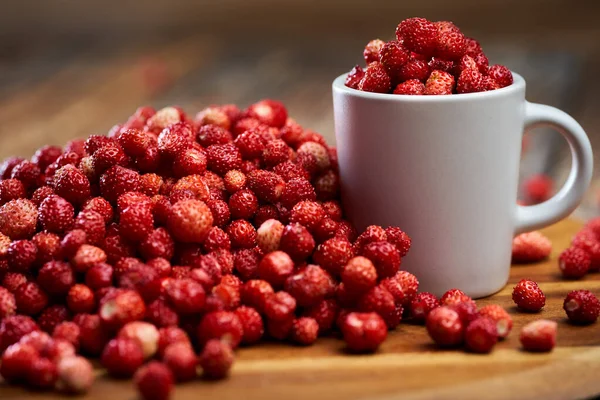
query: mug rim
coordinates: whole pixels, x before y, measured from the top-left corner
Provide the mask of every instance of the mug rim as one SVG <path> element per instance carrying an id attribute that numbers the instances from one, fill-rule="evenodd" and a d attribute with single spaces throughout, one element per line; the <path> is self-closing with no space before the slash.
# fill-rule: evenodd
<path id="1" fill-rule="evenodd" d="M 414 102 L 419 103 L 464 101 L 478 99 L 482 99 L 497 97 L 509 94 L 521 90 L 525 89 L 525 81 L 523 77 L 511 70 L 513 77 L 513 83 L 506 87 L 489 91 L 470 93 L 466 93 L 446 95 L 403 95 L 384 93 L 365 92 L 345 86 L 345 81 L 348 73 L 343 74 L 334 79 L 332 86 L 333 89 L 344 93 L 351 96 L 377 100 L 383 100 L 401 102 Z"/>

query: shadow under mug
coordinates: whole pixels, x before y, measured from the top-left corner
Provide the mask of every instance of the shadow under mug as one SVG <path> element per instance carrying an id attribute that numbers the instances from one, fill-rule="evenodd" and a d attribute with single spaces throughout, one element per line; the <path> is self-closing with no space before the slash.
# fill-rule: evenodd
<path id="1" fill-rule="evenodd" d="M 336 78 L 332 84 L 336 138 L 344 208 L 349 218 L 360 231 L 369 225 L 398 226 L 412 237 L 412 246 L 401 267 L 416 275 L 420 282 L 420 290 L 440 295 L 451 288 L 459 288 L 472 297 L 483 297 L 501 290 L 509 279 L 512 239 L 516 234 L 537 229 L 563 219 L 577 207 L 590 183 L 593 169 L 592 149 L 584 130 L 571 116 L 553 107 L 530 103 L 525 100 L 525 80 L 513 72 L 514 83 L 508 87 L 486 92 L 440 96 L 416 96 L 370 93 L 349 88 L 344 85 L 346 74 Z M 516 205 L 523 131 L 541 125 L 549 126 L 559 131 L 569 143 L 573 162 L 567 181 L 554 197 L 539 205 L 523 206 Z"/>

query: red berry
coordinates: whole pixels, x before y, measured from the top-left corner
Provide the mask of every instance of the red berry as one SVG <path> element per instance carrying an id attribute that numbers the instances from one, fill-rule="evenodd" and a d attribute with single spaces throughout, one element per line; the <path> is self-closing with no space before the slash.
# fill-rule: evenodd
<path id="1" fill-rule="evenodd" d="M 65 165 L 56 171 L 53 178 L 52 183 L 54 191 L 57 195 L 74 204 L 83 204 L 90 196 L 90 183 L 87 177 L 78 169 L 72 165 Z M 121 167 L 113 167 L 117 169 Z"/>
<path id="2" fill-rule="evenodd" d="M 27 370 L 27 382 L 29 386 L 38 389 L 45 390 L 53 388 L 58 378 L 58 374 L 54 363 L 48 359 L 39 357 L 33 361 Z"/>
<path id="3" fill-rule="evenodd" d="M 401 259 L 400 258 L 400 254 L 396 247 L 386 241 L 378 241 L 366 244 L 363 248 L 361 254 L 365 257 L 372 261 L 375 266 L 377 273 L 380 278 L 384 278 L 393 276 L 397 273 L 400 266 Z"/>
<path id="4" fill-rule="evenodd" d="M 238 148 L 233 143 L 228 143 L 226 144 L 217 144 L 206 147 L 206 151 L 208 160 L 208 166 L 210 170 L 222 176 L 226 174 L 229 170 L 240 169 L 242 162 L 242 155 Z"/>
<path id="5" fill-rule="evenodd" d="M 206 237 L 212 225 L 213 221 L 212 213 L 208 207 L 204 202 L 197 200 L 181 200 L 174 204 L 167 223 L 170 233 L 178 240 L 188 243 L 201 243 Z"/>
<path id="6" fill-rule="evenodd" d="M 258 208 L 258 200 L 254 193 L 249 190 L 243 189 L 238 191 L 231 195 L 229 199 L 229 207 L 232 217 L 236 219 L 251 219 L 256 212 Z"/>
<path id="7" fill-rule="evenodd" d="M 520 334 L 520 341 L 524 349 L 524 350 L 532 352 L 550 352 L 554 347 L 556 342 L 557 322 L 541 319 L 543 320 L 537 320 L 529 323 L 522 328 Z"/>
<path id="8" fill-rule="evenodd" d="M 35 163 L 26 160 L 16 165 L 13 169 L 11 173 L 11 178 L 18 180 L 26 187 L 32 190 L 36 189 L 40 183 L 40 176 L 41 172 L 39 167 Z"/>
<path id="9" fill-rule="evenodd" d="M 381 283 L 394 297 L 396 303 L 405 307 L 408 307 L 413 298 L 417 295 L 419 284 L 419 282 L 415 276 L 406 271 L 398 271 L 394 276 L 383 280 Z"/>
<path id="10" fill-rule="evenodd" d="M 209 340 L 206 344 L 199 358 L 199 364 L 202 368 L 204 376 L 210 379 L 222 379 L 227 376 L 234 361 L 234 354 L 232 348 L 228 343 L 218 340 Z"/>
<path id="11" fill-rule="evenodd" d="M 256 246 L 257 234 L 256 229 L 247 221 L 243 219 L 238 219 L 230 223 L 226 230 L 230 238 L 232 247 L 235 248 L 241 248 L 246 249 L 251 248 Z"/>
<path id="12" fill-rule="evenodd" d="M 410 314 L 415 321 L 420 322 L 424 322 L 431 311 L 436 308 L 440 306 L 439 301 L 436 296 L 428 292 L 423 292 L 418 294 L 410 301 L 409 308 Z"/>
<path id="13" fill-rule="evenodd" d="M 375 312 L 383 318 L 388 328 L 392 329 L 399 324 L 399 317 L 396 312 L 396 306 L 394 298 L 390 292 L 381 285 L 378 285 L 371 289 L 360 297 L 358 301 L 358 309 L 363 312 Z"/>
<path id="14" fill-rule="evenodd" d="M 308 258 L 312 253 L 315 247 L 315 242 L 309 231 L 303 226 L 297 223 L 293 223 L 286 226 L 283 231 L 280 242 L 280 249 L 288 254 L 296 261 L 302 261 Z"/>
<path id="15" fill-rule="evenodd" d="M 284 286 L 286 291 L 292 295 L 300 306 L 307 307 L 315 305 L 327 297 L 333 295 L 335 288 L 332 278 L 321 268 L 315 265 L 309 265 L 290 277 L 286 281 Z"/>
<path id="16" fill-rule="evenodd" d="M 319 326 L 316 320 L 312 318 L 308 317 L 300 317 L 302 318 L 295 319 L 293 323 L 292 328 L 290 335 L 291 340 L 295 343 L 302 345 L 310 345 L 317 341 L 319 330 Z"/>
<path id="17" fill-rule="evenodd" d="M 537 283 L 531 280 L 523 279 L 513 288 L 512 298 L 519 309 L 528 312 L 538 312 L 544 307 L 546 298 L 544 294 L 537 284 Z"/>
<path id="18" fill-rule="evenodd" d="M 473 321 L 479 317 L 478 307 L 474 301 L 468 301 L 466 302 L 462 302 L 449 306 L 459 314 L 459 316 L 465 327 L 469 325 Z"/>
<path id="19" fill-rule="evenodd" d="M 63 340 L 69 342 L 78 351 L 80 344 L 81 331 L 79 327 L 76 323 L 68 321 L 63 321 L 55 326 L 52 334 L 52 338 L 56 340 Z"/>
<path id="20" fill-rule="evenodd" d="M 385 47 L 385 42 L 379 39 L 374 39 L 369 42 L 365 47 L 363 52 L 363 56 L 367 65 L 375 61 L 379 61 L 380 57 L 380 51 Z"/>
<path id="21" fill-rule="evenodd" d="M 497 333 L 500 338 L 506 338 L 512 329 L 513 323 L 512 319 L 508 313 L 501 306 L 493 304 L 482 307 L 479 311 L 479 315 L 482 317 L 486 317 L 490 318 L 495 321 L 496 325 Z"/>
<path id="22" fill-rule="evenodd" d="M 433 70 L 430 75 L 426 82 L 424 94 L 427 95 L 451 95 L 454 89 L 455 81 L 454 77 L 450 73 L 438 70 Z"/>
<path id="23" fill-rule="evenodd" d="M 361 256 L 351 258 L 341 271 L 341 279 L 346 289 L 354 293 L 362 293 L 367 291 L 374 287 L 377 281 L 377 272 L 372 262 L 368 259 Z"/>
<path id="24" fill-rule="evenodd" d="M 344 340 L 349 350 L 356 352 L 373 352 L 377 350 L 380 345 L 384 342 L 387 337 L 387 328 L 383 319 L 376 313 L 363 313 L 351 312 L 343 318 L 340 328 L 342 332 Z"/>
<path id="25" fill-rule="evenodd" d="M 401 257 L 404 257 L 408 252 L 410 248 L 411 244 L 411 238 L 404 232 L 400 229 L 396 227 L 388 227 L 385 231 L 387 241 L 391 243 L 396 246 L 400 253 Z"/>
<path id="26" fill-rule="evenodd" d="M 114 204 L 121 195 L 127 192 L 138 191 L 141 185 L 139 173 L 121 166 L 113 166 L 103 173 L 100 179 L 100 192 L 105 199 Z"/>
<path id="27" fill-rule="evenodd" d="M 530 177 L 526 179 L 523 183 L 523 190 L 527 199 L 530 204 L 534 204 L 541 203 L 547 200 L 552 196 L 554 183 L 552 179 L 548 176 L 543 174 L 538 174 Z"/>
<path id="28" fill-rule="evenodd" d="M 22 182 L 17 179 L 7 179 L 0 182 L 0 205 L 7 203 L 8 201 L 20 198 L 25 198 L 27 194 L 25 187 Z"/>
<path id="29" fill-rule="evenodd" d="M 265 255 L 258 265 L 257 273 L 259 278 L 269 282 L 274 287 L 278 288 L 282 287 L 285 281 L 294 271 L 294 263 L 287 253 L 280 251 L 275 251 Z"/>
<path id="30" fill-rule="evenodd" d="M 497 342 L 498 340 L 498 334 L 495 321 L 487 317 L 479 317 L 470 323 L 465 330 L 465 343 L 468 350 L 477 353 L 489 353 Z"/>
<path id="31" fill-rule="evenodd" d="M 137 389 L 140 394 L 142 399 L 147 400 L 169 400 L 174 384 L 174 378 L 172 372 L 165 364 L 155 361 L 153 361 L 139 369 L 135 375 L 134 379 Z"/>
<path id="32" fill-rule="evenodd" d="M 175 245 L 171 236 L 167 230 L 161 227 L 155 229 L 147 235 L 145 239 L 140 244 L 138 249 L 142 257 L 147 260 L 158 258 L 162 258 L 169 260 L 173 257 Z"/>
<path id="33" fill-rule="evenodd" d="M 134 321 L 136 322 L 131 322 L 122 327 L 118 333 L 118 338 L 124 338 L 136 340 L 142 350 L 145 359 L 148 359 L 152 357 L 156 354 L 158 347 L 159 333 L 155 326 L 147 322 Z"/>
<path id="34" fill-rule="evenodd" d="M 105 345 L 110 338 L 105 330 L 102 326 L 100 316 L 87 314 L 78 314 L 73 320 L 78 326 L 80 330 L 80 343 L 82 352 L 94 356 L 100 355 Z"/>
<path id="35" fill-rule="evenodd" d="M 440 300 L 440 304 L 446 306 L 452 306 L 464 302 L 474 302 L 471 298 L 459 289 L 450 289 L 441 296 Z"/>
<path id="36" fill-rule="evenodd" d="M 102 353 L 101 360 L 102 366 L 106 368 L 107 372 L 112 376 L 118 378 L 127 378 L 132 377 L 135 373 L 142 365 L 144 360 L 144 356 L 141 348 L 138 342 L 134 339 L 122 338 L 118 338 L 112 340 L 107 344 Z"/>
<path id="37" fill-rule="evenodd" d="M 277 220 L 273 219 L 269 219 L 262 223 L 257 231 L 257 243 L 263 252 L 268 253 L 272 252 L 276 250 L 280 247 L 280 242 L 282 234 L 283 234 L 284 226 L 282 223 Z"/>
<path id="38" fill-rule="evenodd" d="M 104 263 L 107 259 L 106 253 L 98 247 L 84 244 L 79 247 L 79 248 L 71 260 L 71 263 L 75 272 L 85 272 L 98 263 Z"/>
<path id="39" fill-rule="evenodd" d="M 0 207 L 0 232 L 14 240 L 19 239 L 26 239 L 31 237 L 35 232 L 38 216 L 37 208 L 34 203 L 26 199 L 16 199 L 8 202 Z"/>
<path id="40" fill-rule="evenodd" d="M 396 30 L 396 36 L 398 41 L 402 41 L 407 48 L 412 51 L 427 56 L 431 56 L 438 49 L 439 35 L 438 29 L 435 24 L 423 18 L 416 17 L 403 20 L 398 26 Z"/>
<path id="41" fill-rule="evenodd" d="M 256 309 L 248 306 L 240 306 L 235 311 L 235 313 L 241 322 L 243 330 L 242 343 L 247 344 L 252 344 L 258 342 L 262 337 L 264 333 L 264 327 L 262 318 Z"/>
<path id="42" fill-rule="evenodd" d="M 170 303 L 179 314 L 193 314 L 201 311 L 204 305 L 206 297 L 205 292 L 202 285 L 191 279 L 175 279 L 166 285 L 166 296 Z"/>
<path id="43" fill-rule="evenodd" d="M 285 107 L 281 102 L 269 99 L 266 99 L 253 104 L 246 109 L 246 114 L 250 117 L 255 118 L 264 124 L 273 127 L 280 128 L 284 126 L 287 119 L 287 111 Z"/>
<path id="44" fill-rule="evenodd" d="M 0 374 L 8 383 L 14 383 L 22 381 L 26 379 L 28 374 L 34 364 L 39 358 L 39 353 L 33 346 L 18 343 L 11 346 L 6 350 L 2 356 L 2 362 L 0 365 Z"/>
<path id="45" fill-rule="evenodd" d="M 14 294 L 19 286 L 20 286 L 28 281 L 28 277 L 20 273 L 8 272 L 4 277 L 2 281 L 2 287 L 6 289 L 10 292 Z"/>
<path id="46" fill-rule="evenodd" d="M 426 327 L 429 335 L 438 345 L 447 347 L 460 345 L 463 341 L 463 337 L 465 328 L 459 316 L 458 312 L 447 306 L 443 306 L 433 309 L 428 315 L 426 321 Z"/>
<path id="47" fill-rule="evenodd" d="M 197 329 L 198 341 L 201 346 L 203 346 L 212 339 L 218 339 L 226 343 L 233 348 L 235 348 L 240 344 L 243 334 L 243 327 L 241 322 L 235 313 L 227 311 L 217 311 L 208 313 L 203 316 Z"/>
<path id="48" fill-rule="evenodd" d="M 354 89 L 358 89 L 359 82 L 360 82 L 364 75 L 364 70 L 357 64 L 348 74 L 345 83 L 346 86 Z M 292 128 L 291 128 L 285 132 L 289 132 L 291 137 Z M 290 142 L 288 138 L 288 143 Z"/>
<path id="49" fill-rule="evenodd" d="M 249 189 L 253 191 L 260 200 L 272 203 L 277 202 L 284 191 L 286 184 L 280 176 L 273 172 L 262 170 L 255 170 L 247 174 L 247 184 Z"/>
<path id="50" fill-rule="evenodd" d="M 363 76 L 358 85 L 358 89 L 363 91 L 379 93 L 388 93 L 391 88 L 391 80 L 383 65 L 379 61 L 375 61 L 367 65 L 364 76 Z"/>
<path id="51" fill-rule="evenodd" d="M 488 68 L 488 75 L 497 83 L 500 88 L 508 86 L 513 83 L 513 77 L 511 71 L 503 65 L 493 65 Z"/>
<path id="52" fill-rule="evenodd" d="M 600 244 L 593 235 L 589 234 L 582 234 L 580 233 L 573 238 L 572 245 L 573 247 L 580 248 L 584 250 L 590 257 L 591 262 L 590 266 L 589 271 L 597 271 L 600 267 Z"/>
<path id="53" fill-rule="evenodd" d="M 465 37 L 462 33 L 459 28 L 455 26 L 452 22 L 444 21 L 440 21 L 434 23 L 438 31 L 438 44 L 435 51 L 436 55 L 444 59 L 455 60 L 459 59 L 466 53 L 466 44 Z"/>
<path id="54" fill-rule="evenodd" d="M 74 207 L 64 199 L 55 195 L 51 195 L 42 201 L 39 208 L 39 221 L 43 228 L 51 232 L 62 233 L 70 229 L 74 221 Z"/>
<path id="55" fill-rule="evenodd" d="M 15 298 L 13 294 L 3 287 L 0 287 L 0 320 L 10 316 L 14 315 L 16 311 L 16 302 Z"/>
<path id="56" fill-rule="evenodd" d="M 512 249 L 512 258 L 513 262 L 524 263 L 540 261 L 548 257 L 552 249 L 552 244 L 548 238 L 538 231 L 531 232 L 525 233 L 516 236 L 513 240 Z"/>
<path id="57" fill-rule="evenodd" d="M 265 147 L 265 141 L 260 134 L 258 129 L 250 129 L 237 136 L 233 143 L 237 146 L 241 154 L 244 159 L 252 159 L 257 158 L 261 156 Z"/>
<path id="58" fill-rule="evenodd" d="M 57 365 L 58 380 L 57 387 L 60 391 L 72 394 L 83 394 L 89 391 L 94 381 L 94 374 L 93 367 L 89 361 L 82 357 L 67 357 L 60 360 Z"/>
<path id="59" fill-rule="evenodd" d="M 591 258 L 587 252 L 577 247 L 571 247 L 562 252 L 559 258 L 558 265 L 563 277 L 571 279 L 577 279 L 581 278 L 589 271 L 591 263 Z"/>
<path id="60" fill-rule="evenodd" d="M 468 68 L 470 69 L 464 69 L 460 74 L 457 81 L 456 88 L 457 93 L 470 93 L 484 91 L 485 89 L 483 85 L 483 75 L 476 69 Z"/>
<path id="61" fill-rule="evenodd" d="M 399 95 L 423 95 L 425 91 L 425 85 L 418 79 L 409 79 L 397 85 L 392 93 Z"/>
<path id="62" fill-rule="evenodd" d="M 26 240 L 15 240 L 8 247 L 6 255 L 9 267 L 12 270 L 16 272 L 27 272 L 36 260 L 37 256 L 37 246 L 32 241 Z"/>
<path id="63" fill-rule="evenodd" d="M 129 322 L 143 319 L 145 315 L 146 309 L 143 299 L 136 291 L 123 289 L 118 291 L 112 295 L 107 296 L 101 300 L 101 304 L 99 310 L 99 315 L 104 325 L 110 329 L 118 329 Z"/>
<path id="64" fill-rule="evenodd" d="M 242 287 L 240 292 L 242 300 L 242 304 L 253 307 L 258 311 L 262 313 L 264 310 L 265 303 L 267 299 L 274 291 L 271 285 L 267 281 L 255 279 L 257 280 L 248 280 Z"/>
<path id="65" fill-rule="evenodd" d="M 242 172 L 238 170 L 231 170 L 226 173 L 224 177 L 224 181 L 225 189 L 230 193 L 234 193 L 242 189 L 246 186 L 246 175 Z"/>
<path id="66" fill-rule="evenodd" d="M 70 288 L 67 297 L 67 304 L 70 310 L 75 313 L 90 313 L 95 310 L 96 306 L 95 296 L 91 289 L 87 286 L 82 284 L 76 284 Z"/>
<path id="67" fill-rule="evenodd" d="M 594 294 L 587 290 L 576 290 L 568 293 L 563 303 L 563 307 L 568 317 L 570 322 L 578 324 L 589 324 L 595 322 L 600 314 L 600 301 Z"/>
<path id="68" fill-rule="evenodd" d="M 11 315 L 13 316 L 8 316 L 2 319 L 0 323 L 0 352 L 2 351 L 12 344 L 16 343 L 24 336 L 35 331 L 39 331 L 39 327 L 34 320 L 27 316 L 21 315 Z"/>
<path id="69" fill-rule="evenodd" d="M 39 207 L 43 200 L 49 196 L 54 194 L 54 190 L 49 186 L 42 186 L 34 191 L 34 192 L 31 196 L 31 200 L 35 205 Z"/>
<path id="70" fill-rule="evenodd" d="M 163 357 L 163 361 L 165 364 L 171 371 L 178 382 L 185 382 L 190 381 L 196 378 L 197 357 L 189 343 L 179 342 L 170 345 L 166 348 Z"/>
<path id="71" fill-rule="evenodd" d="M 28 282 L 19 286 L 16 290 L 14 294 L 17 306 L 17 309 L 19 313 L 32 316 L 40 313 L 48 305 L 49 299 L 45 292 L 41 289 L 39 285 L 33 282 Z"/>
<path id="72" fill-rule="evenodd" d="M 432 71 L 435 70 L 440 70 L 445 72 L 454 73 L 456 66 L 456 65 L 455 61 L 448 60 L 439 58 L 440 57 L 432 57 L 430 61 L 429 59 L 428 65 Z"/>
<path id="73" fill-rule="evenodd" d="M 379 53 L 379 61 L 382 63 L 392 80 L 392 81 L 396 80 L 400 69 L 410 58 L 410 53 L 399 41 L 389 41 L 383 45 Z"/>
<path id="74" fill-rule="evenodd" d="M 89 243 L 95 245 L 99 244 L 106 235 L 106 229 L 104 219 L 100 214 L 94 211 L 81 211 L 75 219 L 74 228 L 83 230 L 86 234 L 88 244 Z"/>

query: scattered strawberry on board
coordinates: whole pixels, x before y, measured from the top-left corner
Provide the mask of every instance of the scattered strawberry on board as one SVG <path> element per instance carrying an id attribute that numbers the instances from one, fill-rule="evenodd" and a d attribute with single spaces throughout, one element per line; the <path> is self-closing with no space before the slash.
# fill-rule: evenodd
<path id="1" fill-rule="evenodd" d="M 440 298 L 419 290 L 418 278 L 402 269 L 402 259 L 409 251 L 412 239 L 398 227 L 370 226 L 359 234 L 343 216 L 336 152 L 318 133 L 304 128 L 288 116 L 284 104 L 265 99 L 242 110 L 233 105 L 209 106 L 191 118 L 179 107 L 140 107 L 127 121 L 112 128 L 107 136 L 93 135 L 62 147 L 47 145 L 38 150 L 30 160 L 10 157 L 0 167 L 0 374 L 9 384 L 82 395 L 91 389 L 95 375 L 89 359 L 98 358 L 110 377 L 133 379 L 142 399 L 168 400 L 176 383 L 227 378 L 234 361 L 236 349 L 268 338 L 305 346 L 338 331 L 350 353 L 375 352 L 404 318 L 424 325 L 435 344 L 485 354 L 510 334 L 513 324 L 510 314 L 497 304 L 481 307 L 459 289 L 451 289 Z M 399 40 L 387 43 L 373 41 L 366 47 L 367 73 L 356 84 L 365 91 L 393 70 L 403 79 L 396 90 L 440 94 L 454 88 L 452 74 L 458 68 L 458 92 L 476 91 L 479 78 L 492 88 L 509 85 L 513 78 L 500 67 L 490 67 L 477 42 L 466 38 L 450 23 L 431 23 L 419 18 L 403 21 L 398 28 Z M 600 222 L 594 220 L 573 240 L 573 246 L 562 255 L 559 264 L 566 278 L 575 278 L 600 267 Z M 600 303 L 592 293 L 578 289 L 564 299 L 564 310 L 573 324 L 590 324 L 598 318 Z M 549 351 L 555 346 L 557 324 L 539 319 L 522 328 L 520 338 L 525 351 Z M 537 231 L 514 238 L 513 260 L 534 263 L 548 257 L 553 245 Z M 521 311 L 538 312 L 545 306 L 545 295 L 535 282 L 525 279 L 514 288 L 513 299 Z"/>
<path id="2" fill-rule="evenodd" d="M 345 82 L 346 86 L 363 91 L 379 93 L 390 93 L 400 95 L 445 95 L 488 91 L 502 88 L 513 84 L 513 76 L 509 69 L 502 65 L 489 65 L 488 59 L 480 45 L 475 39 L 466 37 L 456 25 L 448 21 L 433 22 L 423 18 L 414 17 L 404 20 L 396 27 L 395 40 L 385 41 L 378 39 L 371 40 L 364 49 L 363 54 L 366 65 L 364 69 L 357 64 L 350 72 Z"/>

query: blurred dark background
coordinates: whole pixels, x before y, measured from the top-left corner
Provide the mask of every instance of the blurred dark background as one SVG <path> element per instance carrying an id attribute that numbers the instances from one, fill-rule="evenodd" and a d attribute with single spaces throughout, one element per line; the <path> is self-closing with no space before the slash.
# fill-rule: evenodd
<path id="1" fill-rule="evenodd" d="M 362 61 L 362 47 L 372 38 L 391 39 L 396 26 L 404 18 L 415 16 L 454 21 L 466 34 L 479 40 L 492 63 L 501 63 L 522 74 L 528 81 L 528 99 L 562 108 L 578 119 L 587 131 L 596 150 L 600 148 L 600 0 L 405 0 L 401 1 L 311 0 L 218 0 L 102 0 L 73 1 L 65 0 L 3 0 L 0 16 L 0 158 L 10 155 L 30 156 L 41 144 L 61 144 L 71 138 L 106 132 L 113 125 L 126 119 L 139 105 L 148 104 L 158 107 L 175 103 L 194 113 L 211 103 L 236 103 L 242 107 L 262 98 L 271 97 L 284 101 L 291 115 L 302 124 L 321 133 L 330 141 L 334 141 L 330 88 L 332 79 Z M 523 160 L 523 178 L 535 173 L 547 173 L 560 185 L 571 164 L 566 145 L 556 133 L 537 132 L 532 134 L 529 149 Z M 595 182 L 579 214 L 586 216 L 595 213 L 600 182 Z"/>

